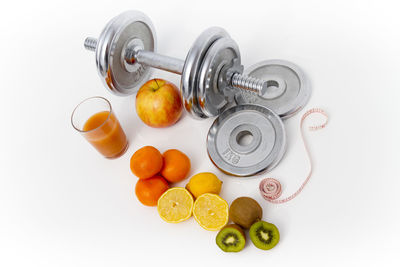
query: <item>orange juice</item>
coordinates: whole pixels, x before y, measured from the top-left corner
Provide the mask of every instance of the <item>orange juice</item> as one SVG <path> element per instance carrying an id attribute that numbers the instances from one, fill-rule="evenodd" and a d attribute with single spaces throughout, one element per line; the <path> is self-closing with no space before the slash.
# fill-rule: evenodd
<path id="1" fill-rule="evenodd" d="M 128 145 L 126 136 L 119 122 L 113 113 L 108 111 L 101 111 L 91 116 L 85 123 L 83 127 L 84 135 L 87 140 L 103 155 L 108 158 L 112 158 L 117 157 L 124 153 Z"/>

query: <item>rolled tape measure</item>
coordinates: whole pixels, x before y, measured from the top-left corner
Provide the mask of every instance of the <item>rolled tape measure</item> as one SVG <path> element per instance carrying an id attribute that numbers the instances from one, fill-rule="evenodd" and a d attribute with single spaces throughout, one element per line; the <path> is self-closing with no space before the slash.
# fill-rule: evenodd
<path id="1" fill-rule="evenodd" d="M 319 108 L 314 108 L 307 111 L 302 117 L 300 121 L 300 129 L 301 135 L 308 158 L 310 166 L 309 172 L 306 178 L 302 184 L 296 192 L 287 197 L 282 199 L 278 199 L 282 193 L 282 187 L 279 181 L 273 178 L 266 178 L 261 181 L 259 185 L 259 189 L 261 194 L 264 199 L 272 203 L 277 204 L 281 204 L 289 201 L 299 195 L 306 185 L 310 179 L 312 175 L 313 169 L 313 163 L 311 157 L 310 151 L 307 144 L 306 140 L 304 136 L 304 123 L 307 117 L 315 113 L 321 114 L 325 117 L 325 121 L 320 124 L 311 126 L 308 128 L 310 131 L 314 131 L 325 128 L 328 122 L 328 116 L 325 111 Z"/>

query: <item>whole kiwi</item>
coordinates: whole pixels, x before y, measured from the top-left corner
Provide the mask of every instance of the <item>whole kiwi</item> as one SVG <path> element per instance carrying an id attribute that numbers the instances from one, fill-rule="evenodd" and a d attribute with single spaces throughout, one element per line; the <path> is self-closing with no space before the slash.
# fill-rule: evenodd
<path id="1" fill-rule="evenodd" d="M 250 228 L 252 224 L 262 219 L 262 209 L 260 205 L 259 205 L 257 201 L 249 197 L 239 197 L 233 201 L 230 207 L 229 212 L 229 216 L 232 221 L 237 224 L 246 229 Z"/>

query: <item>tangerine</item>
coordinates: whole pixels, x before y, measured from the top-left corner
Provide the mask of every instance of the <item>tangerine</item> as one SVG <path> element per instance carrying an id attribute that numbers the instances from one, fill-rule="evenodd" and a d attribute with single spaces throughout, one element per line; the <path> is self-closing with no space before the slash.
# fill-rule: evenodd
<path id="1" fill-rule="evenodd" d="M 145 146 L 136 151 L 132 156 L 130 160 L 130 167 L 132 172 L 140 179 L 146 179 L 152 177 L 160 172 L 162 168 L 163 164 L 163 159 L 161 153 L 155 148 L 151 146 Z"/>
<path id="2" fill-rule="evenodd" d="M 190 171 L 191 165 L 190 159 L 182 152 L 176 149 L 171 149 L 163 152 L 164 163 L 163 167 L 161 171 L 162 176 L 168 181 L 172 183 L 178 182 L 184 180 L 188 175 Z"/>
<path id="3" fill-rule="evenodd" d="M 165 191 L 169 189 L 169 185 L 167 181 L 162 177 L 157 175 L 151 178 L 145 179 L 139 179 L 135 187 L 135 193 L 138 199 L 143 205 L 150 206 L 156 206 L 157 202 L 160 197 Z"/>

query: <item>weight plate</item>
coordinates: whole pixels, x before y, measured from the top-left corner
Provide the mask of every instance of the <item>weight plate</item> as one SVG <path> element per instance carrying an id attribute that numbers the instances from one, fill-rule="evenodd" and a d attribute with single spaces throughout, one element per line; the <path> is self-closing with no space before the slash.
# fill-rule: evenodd
<path id="1" fill-rule="evenodd" d="M 224 29 L 217 27 L 213 27 L 207 29 L 198 37 L 189 51 L 186 58 L 181 79 L 181 88 L 182 100 L 185 108 L 191 116 L 198 119 L 207 117 L 201 110 L 199 105 L 197 99 L 196 91 L 198 90 L 198 77 L 200 68 L 207 51 L 214 42 L 219 39 L 225 37 L 229 37 L 228 33 Z"/>
<path id="2" fill-rule="evenodd" d="M 154 28 L 149 18 L 144 13 L 137 11 L 127 11 L 112 19 L 106 26 L 102 32 L 98 41 L 96 52 L 96 62 L 99 74 L 106 87 L 113 93 L 117 95 L 129 95 L 137 92 L 137 87 L 147 79 L 150 73 L 150 68 L 137 63 L 129 66 L 125 63 L 125 48 L 128 43 L 134 43 L 142 46 L 144 50 L 152 51 L 156 51 L 156 37 Z"/>
<path id="3" fill-rule="evenodd" d="M 262 96 L 250 93 L 242 90 L 235 95 L 235 100 L 237 104 L 257 104 L 271 109 L 284 119 L 289 117 L 295 114 L 305 106 L 309 99 L 311 94 L 311 90 L 309 82 L 306 76 L 298 66 L 290 62 L 282 60 L 267 60 L 256 64 L 245 70 L 244 74 L 252 77 L 259 78 L 267 81 L 268 87 L 266 93 Z"/>
<path id="4" fill-rule="evenodd" d="M 262 172 L 270 170 L 277 165 L 283 156 L 286 148 L 286 136 L 284 126 L 280 117 L 271 110 L 265 107 L 257 105 L 248 104 L 235 106 L 225 111 L 215 120 L 210 129 L 207 138 L 207 146 L 208 154 L 212 162 L 220 169 L 224 172 L 236 176 L 249 176 L 258 174 Z"/>
<path id="5" fill-rule="evenodd" d="M 224 88 L 219 88 L 220 73 L 229 68 L 233 66 L 234 62 L 240 65 L 240 54 L 239 49 L 235 41 L 227 37 L 225 38 L 221 38 L 215 41 L 208 50 L 200 68 L 198 85 L 197 98 L 200 107 L 203 113 L 208 117 L 214 117 L 219 115 L 227 107 L 228 101 L 224 93 Z"/>

